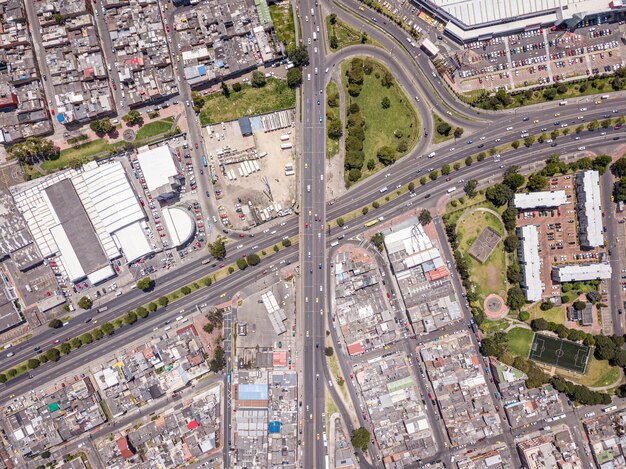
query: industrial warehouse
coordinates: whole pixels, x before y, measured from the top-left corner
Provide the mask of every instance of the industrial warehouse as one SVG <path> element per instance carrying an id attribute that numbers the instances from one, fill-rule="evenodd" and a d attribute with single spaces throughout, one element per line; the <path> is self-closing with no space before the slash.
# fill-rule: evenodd
<path id="1" fill-rule="evenodd" d="M 462 0 L 458 1 L 444 0 L 413 0 L 418 7 L 427 11 L 446 24 L 445 29 L 446 34 L 461 42 L 489 39 L 493 37 L 554 26 L 573 27 L 588 17 L 602 15 L 609 16 L 613 14 L 623 12 L 625 8 L 621 0 L 542 0 L 528 1 Z"/>
<path id="2" fill-rule="evenodd" d="M 88 163 L 79 170 L 71 169 L 13 188 L 12 193 L 17 208 L 24 218 L 27 226 L 42 257 L 48 259 L 61 269 L 63 277 L 73 283 L 86 280 L 93 286 L 117 275 L 112 262 L 123 257 L 126 265 L 154 255 L 156 247 L 147 234 L 149 230 L 148 219 L 121 161 L 113 160 L 101 164 L 94 162 Z M 176 194 L 182 178 L 167 145 L 139 153 L 138 160 L 144 171 L 146 181 L 156 200 L 171 200 Z M 185 244 L 194 235 L 195 225 L 186 210 L 170 206 L 163 214 L 164 225 L 173 238 L 173 247 Z"/>

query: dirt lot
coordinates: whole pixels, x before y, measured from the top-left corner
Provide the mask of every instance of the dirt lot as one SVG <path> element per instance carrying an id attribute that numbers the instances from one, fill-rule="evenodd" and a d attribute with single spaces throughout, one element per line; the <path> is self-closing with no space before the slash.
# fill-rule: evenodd
<path id="1" fill-rule="evenodd" d="M 517 225 L 519 226 L 536 225 L 539 233 L 539 254 L 542 259 L 541 273 L 543 282 L 545 286 L 544 297 L 560 296 L 560 284 L 553 284 L 551 277 L 552 266 L 567 264 L 597 262 L 603 248 L 581 251 L 578 239 L 577 229 L 576 198 L 574 190 L 574 175 L 568 175 L 559 177 L 550 178 L 549 185 L 549 190 L 564 190 L 567 195 L 568 203 L 557 208 L 542 210 L 531 210 L 519 211 Z"/>
<path id="2" fill-rule="evenodd" d="M 288 134 L 290 143 L 295 144 L 293 130 L 289 128 L 268 132 L 256 131 L 250 136 L 242 136 L 238 122 L 234 121 L 204 128 L 213 130 L 205 139 L 205 144 L 209 150 L 207 155 L 210 163 L 214 164 L 218 179 L 215 187 L 221 189 L 220 200 L 231 226 L 235 229 L 242 229 L 248 226 L 248 221 L 241 217 L 241 213 L 236 212 L 235 203 L 246 204 L 250 201 L 259 209 L 263 209 L 272 204 L 279 204 L 282 209 L 289 208 L 296 197 L 295 186 L 295 175 L 285 176 L 285 165 L 290 164 L 295 165 L 293 154 L 294 148 L 281 150 L 281 136 Z M 242 166 L 241 162 L 232 161 L 236 158 L 233 153 L 247 151 L 249 155 L 254 155 L 254 148 L 258 155 L 267 154 L 255 160 L 261 170 L 250 173 L 247 177 L 241 175 L 239 170 Z M 230 156 L 225 154 L 218 160 L 218 152 L 228 148 L 232 151 Z M 227 173 L 235 178 L 231 180 L 227 177 Z M 226 159 L 231 157 L 231 163 Z"/>

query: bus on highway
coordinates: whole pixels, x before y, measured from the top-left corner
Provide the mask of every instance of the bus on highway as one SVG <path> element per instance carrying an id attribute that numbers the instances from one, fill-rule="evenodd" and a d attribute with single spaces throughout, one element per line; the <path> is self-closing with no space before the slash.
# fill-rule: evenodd
<path id="1" fill-rule="evenodd" d="M 207 160 L 205 155 L 202 155 L 202 161 L 203 167 L 207 168 Z"/>
<path id="2" fill-rule="evenodd" d="M 379 221 L 378 219 L 374 219 L 364 224 L 364 227 L 370 227 L 376 225 Z"/>

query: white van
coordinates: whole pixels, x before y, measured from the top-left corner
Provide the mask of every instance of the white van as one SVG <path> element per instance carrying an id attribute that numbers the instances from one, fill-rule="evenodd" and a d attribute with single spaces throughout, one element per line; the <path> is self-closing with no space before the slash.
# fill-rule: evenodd
<path id="1" fill-rule="evenodd" d="M 310 185 L 307 185 L 307 192 L 310 192 L 311 190 L 311 189 Z"/>
<path id="2" fill-rule="evenodd" d="M 181 315 L 178 316 L 174 319 L 177 321 L 181 321 L 184 317 Z"/>
<path id="3" fill-rule="evenodd" d="M 452 192 L 456 191 L 456 187 L 452 187 L 447 190 L 448 193 L 452 193 Z"/>
<path id="4" fill-rule="evenodd" d="M 567 105 L 567 100 L 564 100 L 560 101 L 559 105 L 562 106 Z"/>
<path id="5" fill-rule="evenodd" d="M 434 152 L 430 152 L 432 153 L 428 154 L 428 158 L 434 158 L 432 157 L 436 156 L 436 152 L 432 151 Z"/>
<path id="6" fill-rule="evenodd" d="M 379 190 L 380 193 L 384 193 L 388 191 L 388 189 L 386 186 Z"/>

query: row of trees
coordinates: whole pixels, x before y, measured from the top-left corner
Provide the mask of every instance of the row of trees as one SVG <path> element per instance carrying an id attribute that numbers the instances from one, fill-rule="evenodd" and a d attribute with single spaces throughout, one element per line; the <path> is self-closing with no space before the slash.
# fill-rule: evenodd
<path id="1" fill-rule="evenodd" d="M 16 159 L 21 163 L 26 164 L 34 164 L 46 160 L 54 160 L 58 159 L 60 155 L 60 151 L 59 147 L 56 147 L 52 141 L 38 137 L 29 137 L 23 142 L 14 144 L 9 150 L 9 158 Z"/>

